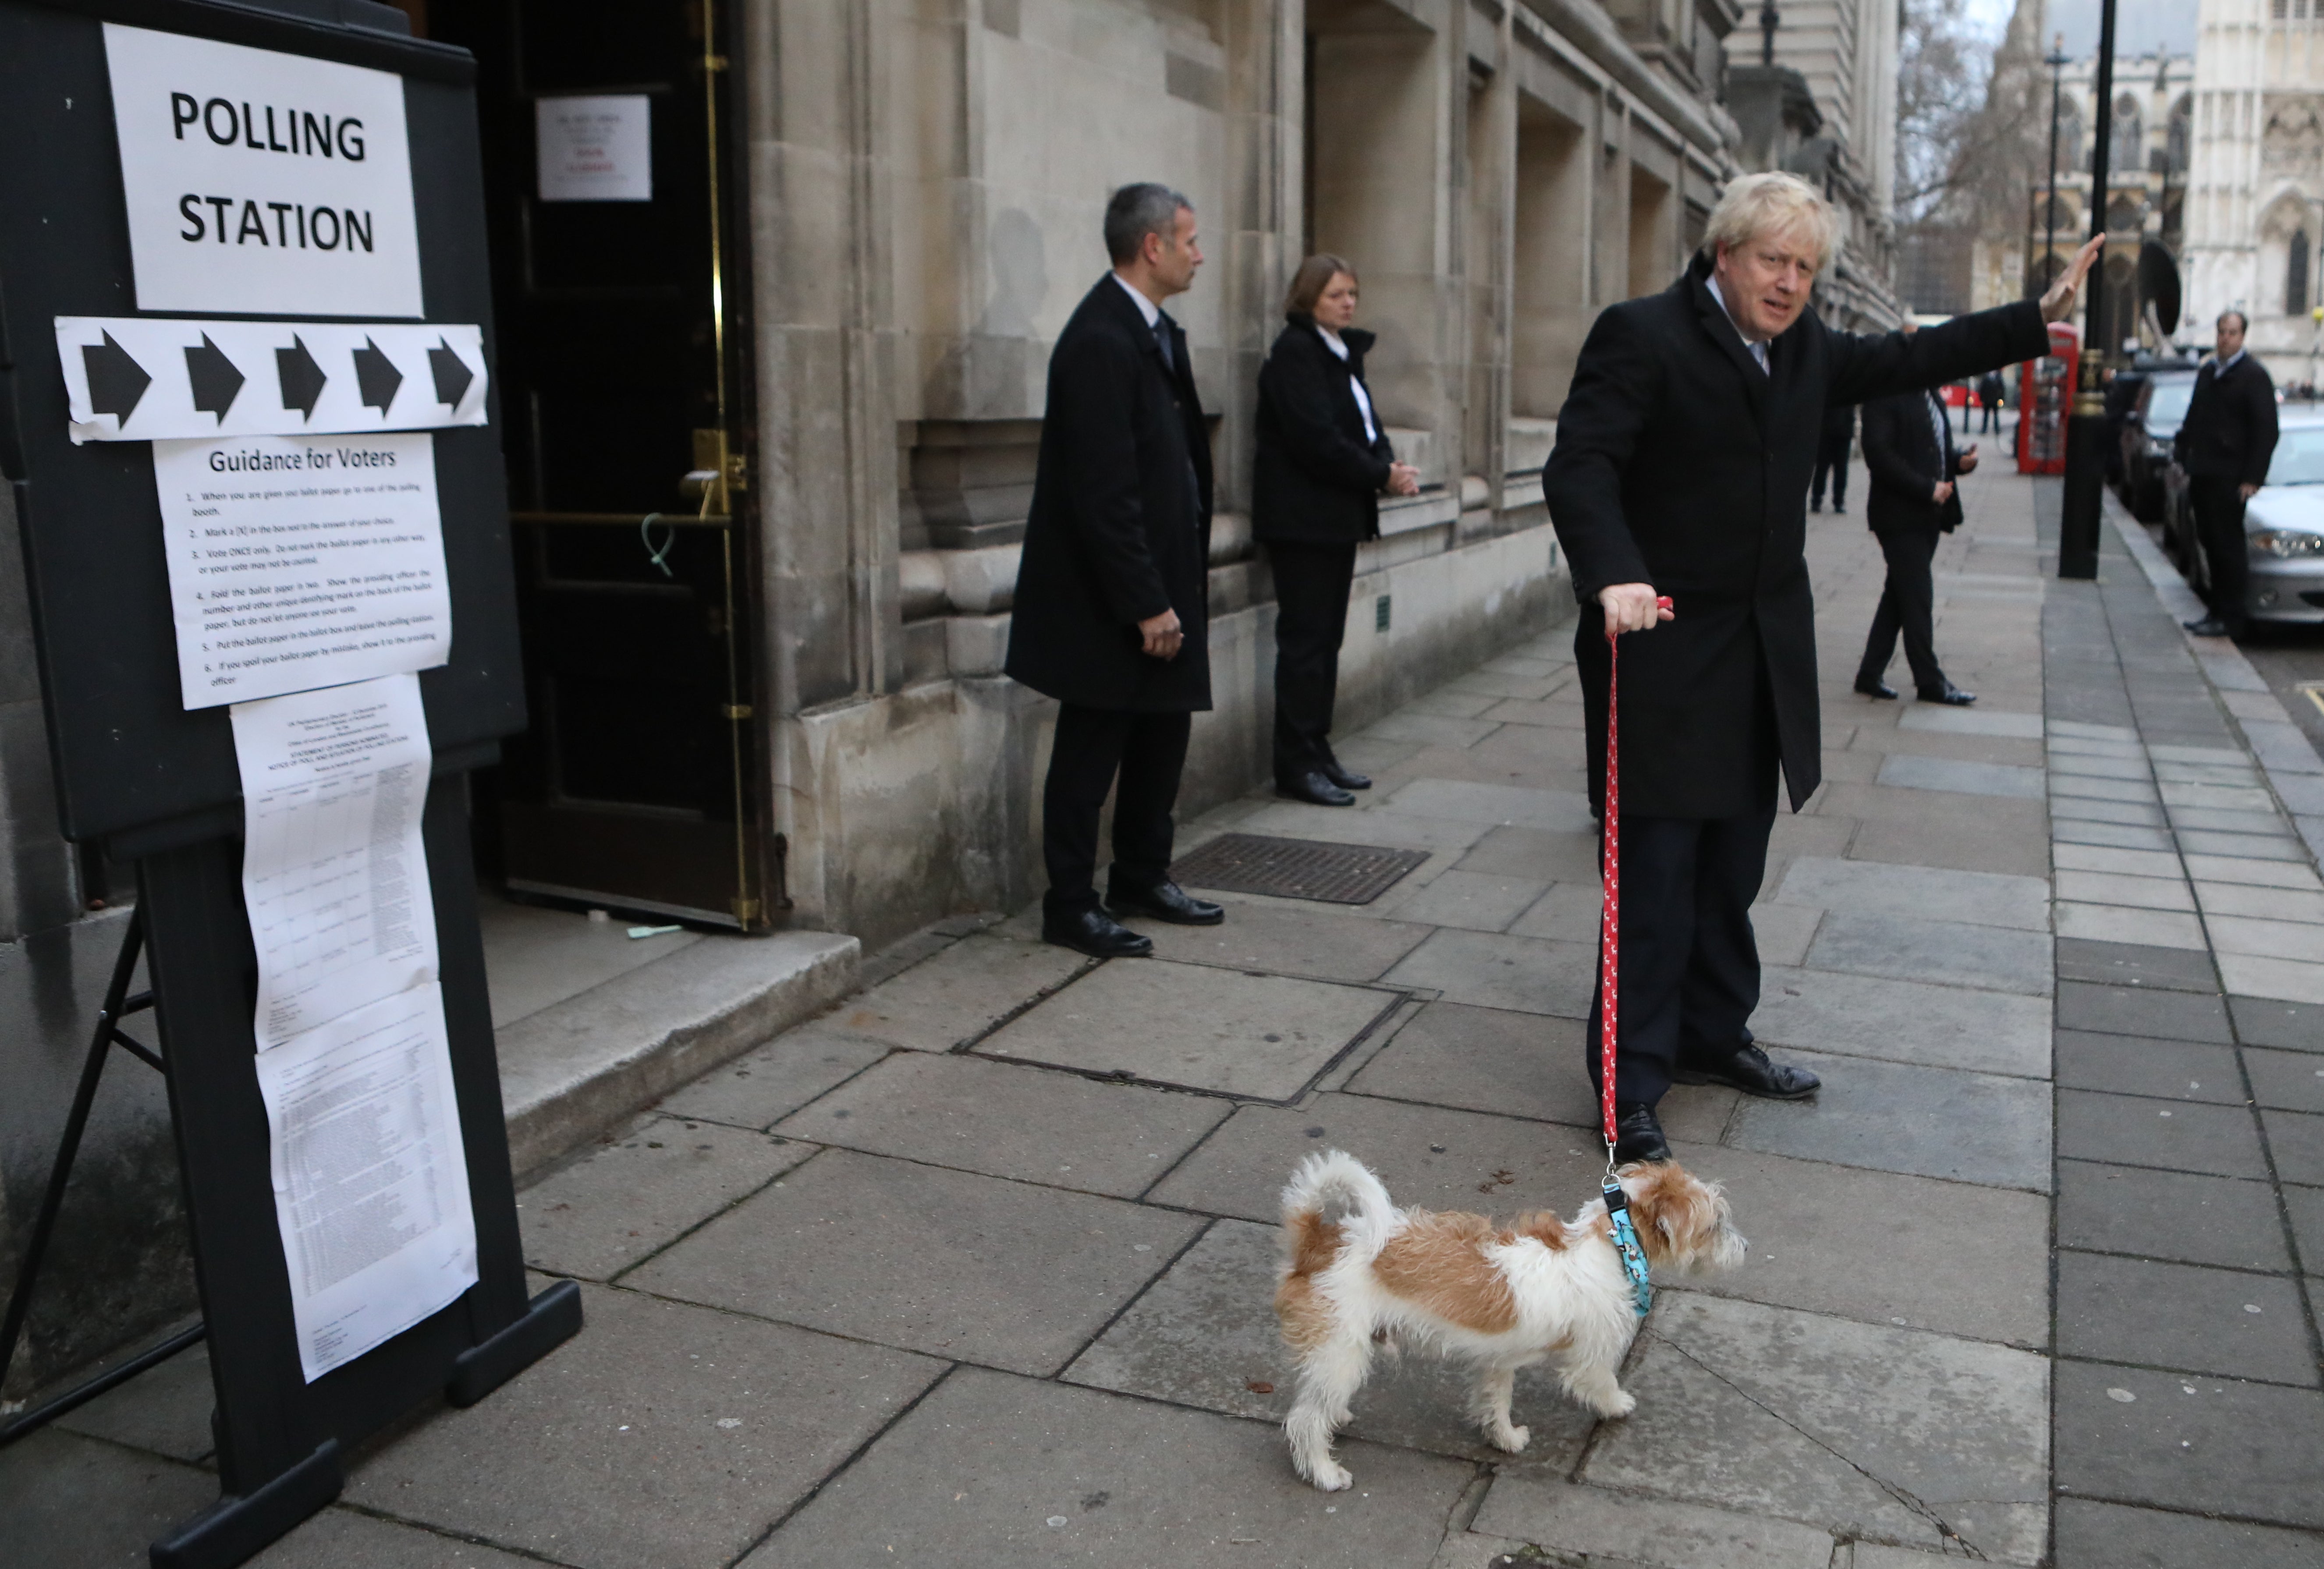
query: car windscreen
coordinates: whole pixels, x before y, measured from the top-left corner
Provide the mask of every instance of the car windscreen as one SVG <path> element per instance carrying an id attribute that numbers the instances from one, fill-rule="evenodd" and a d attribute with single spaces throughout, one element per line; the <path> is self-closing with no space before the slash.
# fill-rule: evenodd
<path id="1" fill-rule="evenodd" d="M 2182 421 L 2192 395 L 2193 382 L 2190 381 L 2156 381 L 2149 397 L 2144 422 L 2151 428 L 2174 427 Z"/>
<path id="2" fill-rule="evenodd" d="M 2270 464 L 2266 482 L 2270 486 L 2324 483 L 2324 425 L 2310 425 L 2282 429 Z"/>

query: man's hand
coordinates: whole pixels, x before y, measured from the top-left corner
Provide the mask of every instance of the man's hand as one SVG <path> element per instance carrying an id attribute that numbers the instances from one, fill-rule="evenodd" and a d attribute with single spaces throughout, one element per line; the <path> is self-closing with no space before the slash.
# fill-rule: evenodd
<path id="1" fill-rule="evenodd" d="M 2094 236 L 2082 246 L 2070 264 L 2042 298 L 2041 309 L 2043 321 L 2052 323 L 2063 320 L 2071 313 L 2080 284 L 2105 243 L 2105 234 Z"/>
<path id="2" fill-rule="evenodd" d="M 1972 445 L 1959 453 L 1956 459 L 1956 466 L 1959 473 L 1965 473 L 1975 472 L 1978 460 L 1976 445 Z"/>
<path id="3" fill-rule="evenodd" d="M 1941 505 L 1948 501 L 1953 495 L 1955 487 L 1950 481 L 1940 481 L 1933 486 L 1932 501 Z"/>
<path id="4" fill-rule="evenodd" d="M 1142 652 L 1148 656 L 1167 660 L 1175 658 L 1182 647 L 1184 639 L 1180 621 L 1174 610 L 1167 610 L 1160 614 L 1137 623 L 1142 640 Z"/>
<path id="5" fill-rule="evenodd" d="M 1398 462 L 1391 463 L 1391 472 L 1386 486 L 1387 493 L 1394 496 L 1406 497 L 1416 495 L 1419 488 L 1417 467 Z"/>
<path id="6" fill-rule="evenodd" d="M 1674 610 L 1659 605 L 1654 586 L 1645 583 L 1609 585 L 1598 593 L 1607 631 L 1616 634 L 1644 630 L 1674 618 Z"/>
<path id="7" fill-rule="evenodd" d="M 2262 486 L 2257 484 L 2246 482 L 2239 485 L 2239 493 L 2242 500 L 2247 502 Z"/>

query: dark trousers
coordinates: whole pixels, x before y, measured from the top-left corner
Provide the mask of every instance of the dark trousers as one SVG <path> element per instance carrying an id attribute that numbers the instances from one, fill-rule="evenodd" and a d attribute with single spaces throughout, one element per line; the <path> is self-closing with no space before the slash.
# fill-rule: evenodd
<path id="1" fill-rule="evenodd" d="M 1932 563 L 1939 532 L 1932 528 L 1887 532 L 1877 535 L 1886 564 L 1886 583 L 1871 628 L 1858 678 L 1862 684 L 1879 680 L 1893 657 L 1900 631 L 1915 688 L 1923 692 L 1942 691 L 1946 680 L 1933 651 L 1933 595 Z"/>
<path id="2" fill-rule="evenodd" d="M 2248 564 L 2244 523 L 2245 504 L 2237 480 L 2197 474 L 2190 479 L 2190 497 L 2209 577 L 2208 601 L 2212 612 L 2227 623 L 2229 636 L 2241 637 L 2247 629 L 2246 602 Z"/>
<path id="3" fill-rule="evenodd" d="M 1338 657 L 1345 629 L 1357 546 L 1350 545 L 1269 544 L 1268 548 L 1277 600 L 1273 759 L 1277 778 L 1288 780 L 1333 758 L 1328 739 L 1333 713 Z"/>
<path id="4" fill-rule="evenodd" d="M 1155 712 L 1093 709 L 1065 702 L 1060 709 L 1044 792 L 1044 856 L 1050 885 L 1043 904 L 1049 913 L 1065 915 L 1097 907 L 1094 882 L 1101 812 L 1116 781 L 1111 884 L 1148 888 L 1167 879 L 1173 838 L 1172 814 L 1187 748 L 1192 716 L 1185 711 Z"/>
<path id="5" fill-rule="evenodd" d="M 1683 1063 L 1716 1067 L 1752 1040 L 1746 1024 L 1759 998 L 1760 968 L 1748 912 L 1761 885 L 1775 810 L 1727 819 L 1624 818 L 1620 824 L 1620 933 L 1616 1096 L 1618 1102 L 1656 1104 L 1672 1083 L 1673 1069 Z M 1592 1084 L 1599 1085 L 1602 996 L 1593 996 L 1584 1046 Z"/>
<path id="6" fill-rule="evenodd" d="M 1981 416 L 1978 428 L 1981 433 L 1987 432 L 1998 433 L 2000 405 L 1998 400 L 1980 399 Z"/>
<path id="7" fill-rule="evenodd" d="M 1820 441 L 1816 465 L 1812 482 L 1811 505 L 1820 509 L 1829 477 L 1834 509 L 1844 509 L 1851 437 L 1836 440 L 1826 438 Z"/>

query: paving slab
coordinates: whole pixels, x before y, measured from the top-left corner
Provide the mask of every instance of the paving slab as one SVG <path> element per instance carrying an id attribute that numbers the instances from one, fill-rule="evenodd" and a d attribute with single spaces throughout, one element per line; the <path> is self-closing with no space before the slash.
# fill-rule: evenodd
<path id="1" fill-rule="evenodd" d="M 2031 1564 L 2043 1553 L 2047 1535 L 2049 1385 L 2046 1358 L 2012 1348 L 1886 1326 L 1871 1326 L 1682 1292 L 1663 1295 L 1625 1384 L 1639 1399 L 1635 1414 L 1604 1428 L 1580 1480 L 1798 1521 L 1849 1535 L 1941 1549 L 1948 1529 L 1988 1556 Z"/>
<path id="2" fill-rule="evenodd" d="M 624 1282 L 641 1290 L 952 1358 L 1042 1374 L 1056 1372 L 1196 1234 L 1199 1222 L 1108 1199 L 843 1151 L 829 1151 L 637 1271 Z"/>
<path id="3" fill-rule="evenodd" d="M 2014 712 L 1989 708 L 1958 708 L 1914 702 L 1898 714 L 1898 728 L 1950 734 L 2040 739 L 2045 731 L 2042 714 L 2034 712 Z"/>
<path id="4" fill-rule="evenodd" d="M 2244 1106 L 2178 1104 L 2138 1096 L 2061 1088 L 2058 1093 L 2057 1138 L 2060 1157 L 2224 1176 L 2264 1179 L 2269 1175 L 2250 1111 Z"/>
<path id="5" fill-rule="evenodd" d="M 613 1277 L 813 1155 L 815 1147 L 756 1131 L 655 1115 L 524 1191 L 518 1201 L 526 1263 L 553 1273 L 599 1281 Z"/>
<path id="6" fill-rule="evenodd" d="M 1154 940 L 1156 956 L 1167 961 L 1205 964 L 1284 976 L 1344 981 L 1369 981 L 1378 977 L 1429 934 L 1429 927 L 1405 919 L 1346 913 L 1321 905 L 1293 907 L 1225 895 L 1226 921 L 1218 926 L 1193 927 L 1134 917 L 1124 923 Z"/>
<path id="7" fill-rule="evenodd" d="M 1511 935 L 1595 946 L 1598 941 L 1602 922 L 1602 880 L 1554 883 L 1507 929 Z"/>
<path id="8" fill-rule="evenodd" d="M 2140 800 L 2116 800 L 2077 793 L 2054 795 L 2050 803 L 2051 815 L 2058 821 L 2072 821 L 2163 827 L 2167 820 L 2158 804 Z"/>
<path id="9" fill-rule="evenodd" d="M 1668 1569 L 1830 1569 L 1834 1544 L 1829 1532 L 1794 1522 L 1582 1486 L 1546 1475 L 1505 1473 L 1497 1477 L 1472 1524 L 1476 1532 L 1526 1543 L 1550 1553 L 1582 1555 L 1591 1566 L 1609 1562 L 1649 1564 Z"/>
<path id="10" fill-rule="evenodd" d="M 1299 802 L 1274 801 L 1244 819 L 1238 826 L 1241 831 L 1333 843 L 1437 850 L 1461 851 L 1472 847 L 1490 829 L 1485 824 L 1401 812 L 1384 807 L 1363 804 L 1352 809 L 1323 807 Z M 1443 721 L 1467 724 L 1480 721 Z"/>
<path id="11" fill-rule="evenodd" d="M 1725 1187 L 1738 1227 L 1751 1240 L 1748 1262 L 1734 1273 L 1688 1278 L 1687 1289 L 1886 1325 L 1899 1323 L 1950 1334 L 2041 1346 L 2050 1331 L 2048 1202 L 2039 1195 L 1678 1142 L 1674 1152 L 1689 1170 Z M 1971 1255 L 1979 1261 L 1975 1271 L 1960 1267 Z"/>
<path id="12" fill-rule="evenodd" d="M 763 1130 L 820 1095 L 884 1058 L 892 1048 L 882 1042 L 808 1025 L 791 1030 L 665 1097 L 656 1109 L 681 1117 Z"/>
<path id="13" fill-rule="evenodd" d="M 2054 876 L 2057 899 L 2097 904 L 2123 905 L 2165 911 L 2193 912 L 2197 905 L 2184 878 L 2073 869 L 2061 867 Z"/>
<path id="14" fill-rule="evenodd" d="M 2310 866 L 2274 859 L 2190 851 L 2184 858 L 2190 877 L 2194 881 L 2273 887 L 2308 892 L 2324 891 L 2324 884 Z"/>
<path id="15" fill-rule="evenodd" d="M 2208 915 L 2206 924 L 2215 949 L 2223 955 L 2247 955 L 2299 961 L 2324 969 L 2324 927 L 2289 920 L 2223 914 Z"/>
<path id="16" fill-rule="evenodd" d="M 1388 991 L 1149 959 L 1110 962 L 1063 992 L 1046 999 L 978 1044 L 981 1053 L 1236 1095 L 1283 1100 L 1296 1095 L 1397 1001 Z"/>
<path id="17" fill-rule="evenodd" d="M 890 980 L 844 1002 L 817 1023 L 826 1030 L 920 1051 L 946 1051 L 981 1036 L 1003 1019 L 1093 968 L 1094 962 L 1069 950 L 1033 940 L 982 933 L 962 940 Z"/>
<path id="18" fill-rule="evenodd" d="M 2242 885 L 2200 882 L 2194 885 L 2197 898 L 2206 916 L 2256 916 L 2282 921 L 2324 924 L 2324 894 Z"/>
<path id="19" fill-rule="evenodd" d="M 1550 884 L 1536 879 L 1499 876 L 1481 872 L 1467 872 L 1454 869 L 1444 872 L 1395 905 L 1396 919 L 1402 922 L 1494 931 L 1504 930 L 1552 887 Z M 1415 931 L 1416 943 L 1423 933 Z"/>
<path id="20" fill-rule="evenodd" d="M 1841 1054 L 1967 1069 L 2046 1077 L 2049 1071 L 2051 1005 L 2046 998 L 1972 991 L 1912 981 L 1771 966 L 1763 971 L 1760 1005 L 1751 1017 L 1750 1029 L 1762 1041 Z"/>
<path id="21" fill-rule="evenodd" d="M 2046 793 L 2043 769 L 1998 764 L 1978 763 L 1894 752 L 1885 758 L 1877 779 L 1880 785 L 2040 801 Z"/>
<path id="22" fill-rule="evenodd" d="M 2144 758 L 2136 756 L 2057 753 L 2054 748 L 2047 762 L 2050 773 L 2062 778 L 2105 778 L 2148 780 L 2153 777 L 2153 770 Z"/>
<path id="23" fill-rule="evenodd" d="M 1787 1051 L 1783 1058 L 1815 1070 L 1824 1081 L 1814 1099 L 1798 1103 L 1745 1098 L 1738 1105 L 1725 1136 L 1729 1145 L 1811 1161 L 2043 1193 L 2050 1188 L 2051 1087 L 2046 1082 L 1874 1060 Z"/>
<path id="24" fill-rule="evenodd" d="M 1388 807 L 1398 812 L 1487 826 L 1518 826 L 1551 831 L 1586 833 L 1595 830 L 1587 797 L 1582 794 L 1452 780 L 1421 778 L 1402 786 L 1388 798 Z"/>
<path id="25" fill-rule="evenodd" d="M 1814 906 L 1838 913 L 1952 922 L 2048 932 L 2050 885 L 2043 878 L 1866 862 L 1803 855 L 1791 860 L 1775 899 L 1784 904 Z"/>
<path id="26" fill-rule="evenodd" d="M 2324 1537 L 2269 1527 L 2207 1519 L 2200 1516 L 2076 1499 L 2061 1499 L 2056 1509 L 2055 1569 L 2324 1569 Z M 1856 1569 L 1867 1569 L 1860 1556 Z"/>
<path id="27" fill-rule="evenodd" d="M 1549 882 L 1596 882 L 1600 867 L 1595 834 L 1554 833 L 1523 828 L 1496 828 L 1486 831 L 1457 863 L 1458 869 Z"/>
<path id="28" fill-rule="evenodd" d="M 2058 1163 L 2057 1235 L 2059 1246 L 2255 1271 L 2284 1271 L 2291 1267 L 2273 1192 L 2265 1182 L 2063 1160 Z"/>
<path id="29" fill-rule="evenodd" d="M 1277 1227 L 1221 1219 L 1133 1304 L 1063 1374 L 1068 1381 L 1268 1422 L 1281 1422 L 1295 1391 L 1294 1364 L 1280 1338 L 1271 1304 L 1279 1269 L 1280 1243 Z M 1476 1461 L 1509 1463 L 1504 1453 L 1486 1445 L 1467 1414 L 1470 1381 L 1462 1366 L 1438 1357 L 1425 1346 L 1407 1346 L 1400 1355 L 1378 1357 L 1345 1431 L 1355 1437 Z M 1596 1418 L 1557 1391 L 1553 1378 L 1536 1368 L 1520 1373 L 1514 1405 L 1516 1420 L 1531 1430 L 1523 1464 L 1564 1472 L 1578 1459 Z"/>
<path id="30" fill-rule="evenodd" d="M 2230 996 L 2227 1001 L 2237 1035 L 2245 1043 L 2294 1051 L 2324 1053 L 2324 1006 L 2285 1000 Z"/>
<path id="31" fill-rule="evenodd" d="M 2259 1105 L 2301 1112 L 2324 1113 L 2324 1066 L 2311 1054 L 2246 1047 L 2242 1055 L 2255 1098 Z"/>
<path id="32" fill-rule="evenodd" d="M 2216 969 L 2209 953 L 2143 944 L 2102 941 L 2082 938 L 2061 938 L 2053 956 L 2059 979 L 2133 986 L 2152 986 L 2201 993 L 2216 993 L 2219 987 Z"/>
<path id="33" fill-rule="evenodd" d="M 2057 1082 L 2063 1087 L 2155 1097 L 2163 1099 L 2241 1106 L 2246 1098 L 2234 1048 L 2222 1046 L 2061 1030 L 2056 1041 Z"/>
<path id="34" fill-rule="evenodd" d="M 2059 1491 L 2111 1500 L 2135 1500 L 2169 1509 L 2310 1528 L 2324 1526 L 2324 1491 L 2314 1485 L 2319 1456 L 2324 1456 L 2324 1392 L 2062 1359 L 2056 1366 Z"/>
<path id="35" fill-rule="evenodd" d="M 0 1516 L 10 1562 L 31 1566 L 142 1565 L 147 1561 L 147 1546 L 217 1500 L 220 1488 L 215 1474 L 173 1461 L 52 1427 L 0 1451 Z"/>
<path id="36" fill-rule="evenodd" d="M 1473 1471 L 1468 1463 L 1357 1441 L 1343 1443 L 1339 1457 L 1356 1475 L 1353 1490 L 1325 1495 L 1292 1473 L 1278 1427 L 980 1370 L 954 1374 L 745 1560 L 741 1569 L 843 1569 L 851 1565 L 1010 1564 L 1074 1562 L 1135 1569 L 1248 1569 L 1256 1563 L 1292 1569 L 1427 1569 Z"/>
<path id="37" fill-rule="evenodd" d="M 1804 968 L 1926 982 L 1937 985 L 2047 997 L 2052 986 L 2052 940 L 2046 931 L 2025 931 L 2005 927 L 1886 914 L 1860 913 L 1824 920 L 1807 953 Z"/>
<path id="38" fill-rule="evenodd" d="M 1596 1131 L 1343 1094 L 1325 1094 L 1300 1108 L 1243 1106 L 1149 1195 L 1148 1202 L 1272 1225 L 1279 1218 L 1279 1195 L 1299 1161 L 1318 1150 L 1346 1150 L 1379 1175 L 1397 1206 L 1511 1216 L 1530 1208 L 1549 1208 L 1570 1216 L 1597 1195 L 1605 1153 Z"/>
<path id="39" fill-rule="evenodd" d="M 2309 960 L 2263 957 L 2219 950 L 2215 954 L 2225 989 L 2234 994 L 2264 999 L 2278 999 L 2311 1004 L 2324 1004 L 2324 966 Z"/>
<path id="40" fill-rule="evenodd" d="M 194 1345 L 56 1420 L 54 1427 L 188 1463 L 204 1462 L 215 1449 L 210 1417 L 215 1405 L 215 1388 L 208 1343 Z"/>
<path id="41" fill-rule="evenodd" d="M 2319 1381 L 2299 1288 L 2287 1279 L 2188 1264 L 2061 1251 L 2058 1259 L 2058 1350 L 2061 1355 L 2180 1369 L 2197 1373 L 2313 1386 Z"/>
<path id="42" fill-rule="evenodd" d="M 1097 1081 L 1073 1074 L 965 1055 L 899 1054 L 786 1121 L 779 1129 L 788 1137 L 1053 1187 L 1130 1198 L 1143 1191 L 1231 1111 L 1231 1103 L 1218 1098 Z"/>
<path id="43" fill-rule="evenodd" d="M 2263 1108 L 2260 1113 L 2277 1173 L 2282 1181 L 2324 1187 L 2324 1116 L 2278 1109 Z"/>
<path id="44" fill-rule="evenodd" d="M 2190 876 L 2197 871 L 2192 858 L 2201 856 L 2230 859 L 2275 860 L 2305 870 L 2309 853 L 2300 839 L 2286 834 L 2277 837 L 2177 827 L 2176 836 L 2183 852 L 2189 857 Z"/>
<path id="45" fill-rule="evenodd" d="M 2175 841 L 2165 829 L 2143 823 L 2126 823 L 2071 819 L 2061 816 L 2054 821 L 2052 833 L 2060 847 L 2068 844 L 2117 847 L 2149 852 L 2175 852 Z"/>
<path id="46" fill-rule="evenodd" d="M 1484 932 L 1439 930 L 1382 977 L 1385 985 L 1434 990 L 1449 999 L 1471 1005 L 1576 1018 L 1585 1016 L 1595 987 L 1597 958 L 1595 945 Z"/>
<path id="47" fill-rule="evenodd" d="M 2061 872 L 2068 869 L 2111 873 L 2184 881 L 2183 867 L 2176 854 L 2165 849 L 2123 849 L 2079 844 L 2061 844 L 2052 849 L 2053 865 Z"/>
<path id="48" fill-rule="evenodd" d="M 622 1291 L 585 1288 L 586 1331 L 472 1408 L 445 1409 L 357 1462 L 349 1476 L 346 1500 L 366 1509 L 583 1567 L 724 1565 L 936 1379 L 943 1364 L 927 1358 Z"/>
<path id="49" fill-rule="evenodd" d="M 379 1519 L 346 1508 L 335 1506 L 309 1519 L 286 1537 L 247 1561 L 251 1569 L 528 1569 L 542 1561 L 470 1542 L 419 1526 Z"/>
<path id="50" fill-rule="evenodd" d="M 2056 1023 L 2060 1028 L 2229 1044 L 2234 1037 L 2228 1026 L 2226 1008 L 2218 997 L 2182 993 L 2160 992 L 2153 988 L 2106 986 L 2061 980 L 2056 992 Z"/>
<path id="51" fill-rule="evenodd" d="M 1439 1001 L 1426 1004 L 1344 1087 L 1349 1092 L 1591 1127 L 1598 1118 L 1597 1100 L 1584 1064 L 1587 1047 L 1583 1022 Z"/>
<path id="52" fill-rule="evenodd" d="M 2286 1211 L 2290 1218 L 2301 1263 L 2309 1275 L 2324 1279 L 2324 1188 L 2288 1186 L 2282 1189 Z"/>
<path id="53" fill-rule="evenodd" d="M 2200 952 L 2207 948 L 2202 923 L 2192 914 L 2166 910 L 2128 907 L 2121 905 L 2061 902 L 2056 908 L 2057 928 L 2060 937 L 2135 946 L 2172 947 L 2192 952 Z"/>

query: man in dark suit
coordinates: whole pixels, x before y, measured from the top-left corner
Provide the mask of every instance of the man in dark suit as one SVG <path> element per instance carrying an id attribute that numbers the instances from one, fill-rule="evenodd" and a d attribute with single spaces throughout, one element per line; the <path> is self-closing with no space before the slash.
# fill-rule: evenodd
<path id="1" fill-rule="evenodd" d="M 1966 706 L 1976 699 L 1947 680 L 1934 655 L 1932 560 L 1940 535 L 1956 528 L 1963 515 L 1955 481 L 1976 465 L 1976 449 L 1956 450 L 1944 406 L 1933 391 L 1918 391 L 1873 400 L 1864 409 L 1864 446 L 1872 485 L 1867 522 L 1878 539 L 1886 564 L 1886 580 L 1854 684 L 1856 693 L 1889 701 L 1898 695 L 1883 679 L 1901 632 L 1918 697 L 1924 702 Z"/>
<path id="2" fill-rule="evenodd" d="M 1820 431 L 1816 462 L 1810 494 L 1810 510 L 1821 512 L 1828 475 L 1835 515 L 1846 515 L 1845 500 L 1849 466 L 1856 433 L 1857 411 L 1853 405 L 1841 405 L 1825 409 Z"/>
<path id="3" fill-rule="evenodd" d="M 2244 350 L 2246 320 L 2241 311 L 2228 310 L 2216 322 L 2216 357 L 2199 370 L 2188 410 L 2174 438 L 2174 455 L 2189 475 L 2189 491 L 2209 575 L 2208 616 L 2185 624 L 2196 635 L 2241 638 L 2247 629 L 2246 593 L 2248 562 L 2244 524 L 2245 505 L 2264 482 L 2279 434 L 2274 391 L 2268 371 Z"/>
<path id="4" fill-rule="evenodd" d="M 2093 239 L 2046 298 L 1968 316 L 1916 335 L 1855 335 L 1829 330 L 1807 307 L 1811 287 L 1836 245 L 1836 220 L 1821 193 L 1793 175 L 1764 172 L 1733 181 L 1709 221 L 1702 252 L 1671 289 L 1604 310 L 1584 343 L 1544 481 L 1582 610 L 1575 640 L 1589 729 L 1591 794 L 1602 800 L 1610 634 L 1645 632 L 1622 647 L 1620 1048 L 1615 1089 L 1619 1160 L 1667 1159 L 1655 1106 L 1672 1081 L 1728 1085 L 1752 1095 L 1801 1099 L 1818 1087 L 1814 1074 L 1770 1062 L 1746 1027 L 1758 997 L 1759 967 L 1748 910 L 1761 883 L 1781 771 L 1796 811 L 1820 784 L 1820 698 L 1803 508 L 1825 408 L 1931 385 L 2047 352 L 2045 320 L 2062 317 L 2102 240 Z M 1585 1054 L 1595 1080 L 1600 999 L 1594 1003 Z"/>
<path id="5" fill-rule="evenodd" d="M 1213 492 L 1210 447 L 1183 332 L 1160 305 L 1190 287 L 1202 261 L 1194 209 L 1183 196 L 1156 184 L 1135 184 L 1113 193 L 1103 230 L 1113 268 L 1078 305 L 1053 350 L 1037 474 L 1018 578 L 1006 673 L 1061 702 L 1044 794 L 1044 939 L 1101 958 L 1147 956 L 1153 944 L 1113 918 L 1136 914 L 1183 924 L 1218 924 L 1223 908 L 1187 895 L 1169 879 L 1175 803 L 1194 711 L 1212 707 L 1207 656 L 1207 560 Z M 1116 793 L 1106 907 L 1094 890 L 1099 818 L 1110 789 Z"/>
<path id="6" fill-rule="evenodd" d="M 1980 433 L 1997 433 L 1999 428 L 1999 412 L 2004 401 L 2006 387 L 2004 378 L 1999 371 L 1988 371 L 1978 382 L 1978 399 L 1980 408 L 1980 417 L 1978 428 Z"/>

